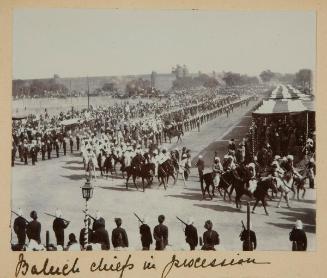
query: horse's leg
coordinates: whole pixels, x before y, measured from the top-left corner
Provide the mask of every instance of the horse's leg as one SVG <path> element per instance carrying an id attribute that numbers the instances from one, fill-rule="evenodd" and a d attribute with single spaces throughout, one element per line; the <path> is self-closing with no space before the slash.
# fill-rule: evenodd
<path id="1" fill-rule="evenodd" d="M 302 189 L 303 189 L 302 199 L 304 199 L 305 194 L 306 192 L 306 188 L 304 186 L 304 184 Z"/>
<path id="2" fill-rule="evenodd" d="M 166 184 L 165 177 L 163 177 L 163 182 L 164 188 L 166 191 L 167 187 Z"/>
<path id="3" fill-rule="evenodd" d="M 221 191 L 221 188 L 219 186 L 217 189 L 220 196 L 223 197 L 223 195 Z M 225 192 L 224 193 L 225 195 Z"/>
<path id="4" fill-rule="evenodd" d="M 269 214 L 266 208 L 266 204 L 264 198 L 265 198 L 264 196 L 261 200 L 263 206 L 266 214 L 268 217 Z"/>
<path id="5" fill-rule="evenodd" d="M 283 197 L 283 192 L 281 192 L 281 195 L 279 199 L 277 204 L 277 208 L 281 207 L 280 206 L 280 203 Z"/>
<path id="6" fill-rule="evenodd" d="M 300 186 L 299 183 L 296 188 L 297 198 L 297 200 L 299 200 L 299 196 Z"/>
<path id="7" fill-rule="evenodd" d="M 255 213 L 255 209 L 258 204 L 259 200 L 260 199 L 256 199 L 256 201 L 252 209 L 252 213 Z"/>
<path id="8" fill-rule="evenodd" d="M 134 185 L 138 191 L 138 187 L 136 183 L 136 175 L 133 175 L 133 181 Z"/>
<path id="9" fill-rule="evenodd" d="M 128 174 L 127 172 L 126 185 L 126 189 L 128 189 L 128 183 L 130 176 L 129 172 Z"/>
<path id="10" fill-rule="evenodd" d="M 288 208 L 292 208 L 291 207 L 289 203 L 289 199 L 287 194 L 285 194 L 284 198 L 285 198 Z"/>
<path id="11" fill-rule="evenodd" d="M 142 180 L 143 192 L 145 192 L 144 179 L 144 177 L 142 177 Z"/>

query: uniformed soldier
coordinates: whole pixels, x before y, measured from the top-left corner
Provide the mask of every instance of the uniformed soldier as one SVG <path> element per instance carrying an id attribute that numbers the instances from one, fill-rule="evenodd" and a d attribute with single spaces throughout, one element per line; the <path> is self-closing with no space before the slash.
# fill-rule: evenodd
<path id="1" fill-rule="evenodd" d="M 301 220 L 296 220 L 295 226 L 294 227 L 290 233 L 289 238 L 291 242 L 292 240 L 292 251 L 306 251 L 307 249 L 307 239 L 306 234 L 303 229 L 303 225 Z"/>
<path id="2" fill-rule="evenodd" d="M 67 147 L 66 138 L 63 138 L 63 143 L 62 141 L 63 145 L 64 156 L 66 156 Z"/>
<path id="3" fill-rule="evenodd" d="M 115 250 L 119 250 L 121 248 L 126 248 L 129 246 L 128 239 L 125 229 L 121 228 L 122 221 L 121 218 L 115 218 L 115 222 L 117 226 L 112 232 L 112 243 Z"/>
<path id="4" fill-rule="evenodd" d="M 31 144 L 30 151 L 31 161 L 32 159 L 32 165 L 35 165 L 36 159 L 36 149 L 34 144 Z"/>
<path id="5" fill-rule="evenodd" d="M 109 250 L 110 248 L 109 234 L 105 228 L 105 222 L 103 218 L 101 217 L 96 220 L 97 222 L 97 224 L 95 226 L 93 222 L 93 228 L 95 227 L 97 228 L 93 231 L 92 238 L 92 243 L 96 243 L 101 244 L 101 249 L 104 250 Z"/>
<path id="6" fill-rule="evenodd" d="M 254 231 L 252 231 L 252 225 L 250 222 L 250 231 L 244 228 L 240 235 L 240 240 L 243 241 L 243 251 L 252 251 L 256 249 L 257 245 L 256 235 Z"/>
<path id="7" fill-rule="evenodd" d="M 51 153 L 52 149 L 51 142 L 49 139 L 47 142 L 47 147 L 48 159 L 51 159 Z"/>
<path id="8" fill-rule="evenodd" d="M 37 242 L 39 245 L 41 242 L 40 234 L 41 232 L 41 224 L 37 220 L 38 217 L 36 211 L 33 210 L 30 214 L 30 216 L 33 220 L 30 222 L 29 223 L 26 228 L 26 234 L 28 238 L 30 241 L 33 240 Z"/>
<path id="9" fill-rule="evenodd" d="M 56 210 L 56 217 L 53 222 L 53 230 L 55 234 L 57 243 L 57 245 L 62 245 L 60 246 L 64 247 L 64 238 L 65 240 L 64 234 L 64 230 L 68 227 L 69 223 L 70 222 L 63 219 L 62 218 L 62 213 L 60 210 Z"/>
<path id="10" fill-rule="evenodd" d="M 77 133 L 76 137 L 77 151 L 79 151 L 80 147 L 80 138 L 78 134 Z"/>
<path id="11" fill-rule="evenodd" d="M 17 236 L 18 240 L 18 244 L 22 249 L 25 244 L 26 240 L 26 228 L 28 223 L 24 217 L 23 218 L 23 213 L 21 209 L 18 210 L 18 215 L 19 215 L 14 221 L 14 230 Z"/>
<path id="12" fill-rule="evenodd" d="M 42 160 L 45 160 L 46 148 L 46 146 L 44 142 L 41 143 L 41 148 Z"/>
<path id="13" fill-rule="evenodd" d="M 57 138 L 54 143 L 54 145 L 56 153 L 57 159 L 59 156 L 59 142 Z"/>
<path id="14" fill-rule="evenodd" d="M 97 211 L 96 213 L 96 217 L 95 221 L 94 221 L 92 226 L 92 230 L 95 231 L 99 228 L 97 227 L 105 226 L 105 220 L 101 215 L 100 211 Z"/>
<path id="15" fill-rule="evenodd" d="M 168 227 L 165 225 L 163 223 L 165 219 L 165 216 L 163 215 L 159 215 L 158 218 L 159 225 L 155 226 L 153 233 L 153 236 L 156 242 L 156 245 L 155 250 L 164 250 L 168 244 Z"/>
<path id="16" fill-rule="evenodd" d="M 194 226 L 194 219 L 191 217 L 190 217 L 187 224 L 185 228 L 185 233 L 186 241 L 189 245 L 190 246 L 190 250 L 195 250 L 195 248 L 198 244 L 198 235 L 197 230 Z"/>
<path id="17" fill-rule="evenodd" d="M 143 218 L 143 221 L 139 228 L 140 234 L 141 236 L 142 250 L 149 250 L 150 248 L 150 246 L 153 242 L 152 236 L 150 228 L 147 223 L 147 219 L 145 218 Z"/>
<path id="18" fill-rule="evenodd" d="M 27 141 L 25 138 L 23 146 L 23 150 L 24 164 L 27 165 L 28 165 L 28 146 Z"/>
<path id="19" fill-rule="evenodd" d="M 216 231 L 212 229 L 213 225 L 210 219 L 205 222 L 204 228 L 208 230 L 203 234 L 203 245 L 201 249 L 202 250 L 211 250 L 215 251 L 215 245 L 218 245 L 220 242 L 219 235 Z"/>
<path id="20" fill-rule="evenodd" d="M 70 150 L 72 154 L 73 152 L 73 139 L 71 135 L 70 137 Z"/>

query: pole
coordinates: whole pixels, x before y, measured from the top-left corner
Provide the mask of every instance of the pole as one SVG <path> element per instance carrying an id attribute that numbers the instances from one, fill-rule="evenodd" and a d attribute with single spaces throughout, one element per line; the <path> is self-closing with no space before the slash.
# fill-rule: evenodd
<path id="1" fill-rule="evenodd" d="M 87 81 L 88 89 L 87 93 L 88 107 L 88 111 L 89 109 L 89 80 L 87 75 Z"/>
<path id="2" fill-rule="evenodd" d="M 88 241 L 89 236 L 88 233 L 89 226 L 88 228 L 88 202 L 86 199 L 85 207 L 85 211 L 84 209 L 85 215 L 85 222 L 84 220 L 85 226 L 84 242 L 84 247 L 83 245 L 84 249 L 89 242 Z"/>
<path id="3" fill-rule="evenodd" d="M 249 250 L 252 250 L 251 246 L 250 231 L 250 204 L 251 203 L 247 202 L 247 224 L 248 236 L 247 241 L 248 239 Z"/>
<path id="4" fill-rule="evenodd" d="M 307 157 L 308 151 L 307 145 L 308 135 L 308 110 L 306 113 L 306 130 L 305 145 L 305 154 Z"/>
<path id="5" fill-rule="evenodd" d="M 46 234 L 46 250 L 49 251 L 50 239 L 49 232 L 47 229 Z"/>

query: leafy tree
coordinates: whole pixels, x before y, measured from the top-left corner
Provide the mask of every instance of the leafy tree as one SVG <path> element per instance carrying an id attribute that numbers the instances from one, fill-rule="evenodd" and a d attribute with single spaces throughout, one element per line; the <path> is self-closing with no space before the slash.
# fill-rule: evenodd
<path id="1" fill-rule="evenodd" d="M 298 71 L 295 76 L 295 80 L 294 83 L 303 87 L 304 88 L 306 87 L 310 89 L 311 87 L 313 75 L 311 70 L 309 69 L 302 69 Z"/>
<path id="2" fill-rule="evenodd" d="M 276 73 L 274 73 L 269 70 L 264 70 L 266 71 L 262 71 L 260 74 L 260 77 L 263 82 L 269 82 L 274 78 L 275 74 Z"/>

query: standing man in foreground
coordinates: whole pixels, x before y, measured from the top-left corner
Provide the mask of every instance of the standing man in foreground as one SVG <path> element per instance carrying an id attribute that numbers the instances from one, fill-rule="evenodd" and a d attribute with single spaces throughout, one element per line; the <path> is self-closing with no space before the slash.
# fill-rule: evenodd
<path id="1" fill-rule="evenodd" d="M 53 230 L 55 234 L 57 243 L 57 245 L 61 245 L 64 249 L 64 241 L 65 237 L 64 235 L 64 231 L 67 227 L 69 224 L 69 222 L 63 219 L 62 218 L 62 213 L 60 210 L 56 210 L 56 217 L 53 222 Z"/>
<path id="2" fill-rule="evenodd" d="M 292 241 L 292 251 L 306 251 L 307 249 L 307 239 L 306 234 L 303 229 L 303 225 L 301 220 L 296 220 L 296 221 L 295 225 L 290 233 L 289 239 Z"/>
<path id="3" fill-rule="evenodd" d="M 194 222 L 194 219 L 191 217 L 190 217 L 187 224 L 185 228 L 185 233 L 186 241 L 189 245 L 190 246 L 190 250 L 195 250 L 195 248 L 198 244 L 198 236 L 197 229 L 193 226 Z"/>
<path id="4" fill-rule="evenodd" d="M 163 223 L 165 219 L 165 216 L 163 215 L 159 215 L 158 218 L 159 225 L 155 226 L 153 233 L 153 236 L 156 242 L 156 245 L 155 250 L 165 250 L 165 249 L 168 244 L 168 227 L 165 225 Z"/>

